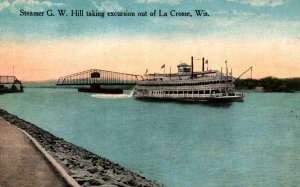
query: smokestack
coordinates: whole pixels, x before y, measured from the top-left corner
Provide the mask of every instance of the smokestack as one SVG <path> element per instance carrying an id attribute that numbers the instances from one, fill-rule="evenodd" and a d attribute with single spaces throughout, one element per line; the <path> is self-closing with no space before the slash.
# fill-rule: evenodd
<path id="1" fill-rule="evenodd" d="M 191 79 L 193 79 L 193 55 L 191 58 Z"/>
<path id="2" fill-rule="evenodd" d="M 202 59 L 202 72 L 204 72 L 204 62 L 205 64 L 204 60 L 204 56 Z"/>

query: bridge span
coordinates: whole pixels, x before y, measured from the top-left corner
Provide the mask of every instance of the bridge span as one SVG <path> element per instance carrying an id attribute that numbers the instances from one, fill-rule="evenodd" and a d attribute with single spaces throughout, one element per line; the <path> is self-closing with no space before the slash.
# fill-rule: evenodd
<path id="1" fill-rule="evenodd" d="M 143 76 L 139 75 L 122 73 L 104 70 L 96 69 L 92 69 L 84 71 L 77 73 L 76 73 L 62 77 L 59 78 L 57 82 L 57 86 L 90 86 L 90 88 L 79 88 L 78 91 L 88 92 L 107 93 L 123 93 L 123 90 L 119 88 L 119 89 L 113 88 L 115 89 L 109 89 L 101 88 L 101 86 L 117 86 L 136 85 L 138 80 L 143 80 Z"/>

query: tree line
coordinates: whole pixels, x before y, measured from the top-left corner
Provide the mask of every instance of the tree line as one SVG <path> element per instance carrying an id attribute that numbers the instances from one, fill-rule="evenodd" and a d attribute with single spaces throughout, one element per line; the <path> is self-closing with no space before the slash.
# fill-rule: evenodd
<path id="1" fill-rule="evenodd" d="M 241 79 L 237 81 L 235 85 L 237 89 L 254 89 L 258 87 L 260 87 L 264 90 L 262 91 L 271 92 L 291 92 L 300 91 L 300 77 L 298 78 L 284 78 L 268 77 L 264 77 L 266 78 L 258 79 Z"/>

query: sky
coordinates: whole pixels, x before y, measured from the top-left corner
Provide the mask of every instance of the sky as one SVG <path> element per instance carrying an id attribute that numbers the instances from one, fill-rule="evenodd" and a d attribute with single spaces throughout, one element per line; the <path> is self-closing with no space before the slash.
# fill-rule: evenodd
<path id="1" fill-rule="evenodd" d="M 144 74 L 147 68 L 149 73 L 163 73 L 161 67 L 164 63 L 167 69 L 171 68 L 175 73 L 177 64 L 182 62 L 189 63 L 192 55 L 195 59 L 205 58 L 209 60 L 208 69 L 220 69 L 225 67 L 225 60 L 227 60 L 229 68 L 233 68 L 233 73 L 236 77 L 253 65 L 253 78 L 260 78 L 271 76 L 282 78 L 300 77 L 300 0 L 294 0 L 144 0 L 65 0 L 61 1 L 51 0 L 0 0 L 0 75 L 14 75 L 19 79 L 25 81 L 33 81 L 55 79 L 70 74 L 90 69 L 99 69 L 136 74 Z M 104 17 L 71 16 L 71 10 L 78 10 L 104 12 Z M 56 16 L 20 16 L 20 9 L 27 11 L 33 11 L 45 12 L 50 9 Z M 137 15 L 133 17 L 125 16 L 107 16 L 107 12 L 133 12 Z M 169 16 L 172 9 L 178 12 L 190 12 L 192 17 Z M 196 16 L 195 10 L 205 10 L 210 16 Z M 57 10 L 66 10 L 68 16 L 59 16 Z M 201 61 L 195 61 L 195 70 L 199 72 Z M 158 10 L 166 12 L 168 16 L 158 16 Z M 138 16 L 138 12 L 146 12 L 147 16 Z M 156 10 L 156 16 L 149 15 Z M 246 74 L 243 78 L 248 78 L 251 74 Z"/>

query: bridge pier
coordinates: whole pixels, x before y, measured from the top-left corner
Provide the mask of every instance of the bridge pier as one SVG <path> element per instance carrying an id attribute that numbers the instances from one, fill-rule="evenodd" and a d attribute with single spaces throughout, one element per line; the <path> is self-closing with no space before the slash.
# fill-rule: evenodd
<path id="1" fill-rule="evenodd" d="M 78 88 L 78 92 L 82 92 L 97 93 L 114 94 L 123 94 L 123 89 L 117 88 L 102 88 L 100 84 L 92 84 L 91 83 L 90 88 Z"/>

